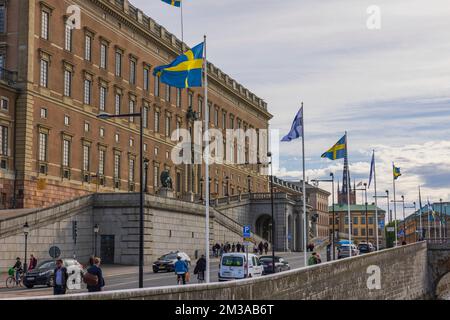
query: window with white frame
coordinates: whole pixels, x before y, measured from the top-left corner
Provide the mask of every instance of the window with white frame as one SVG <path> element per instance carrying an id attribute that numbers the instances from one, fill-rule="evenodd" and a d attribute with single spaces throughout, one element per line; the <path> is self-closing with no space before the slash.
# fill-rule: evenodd
<path id="1" fill-rule="evenodd" d="M 179 88 L 177 88 L 176 106 L 179 107 L 181 107 L 181 100 L 182 90 Z"/>
<path id="2" fill-rule="evenodd" d="M 48 61 L 44 59 L 41 59 L 40 66 L 40 86 L 43 87 L 47 88 L 48 86 Z"/>
<path id="3" fill-rule="evenodd" d="M 130 84 L 134 85 L 135 83 L 136 85 L 136 60 L 132 59 L 130 59 Z"/>
<path id="4" fill-rule="evenodd" d="M 65 23 L 65 47 L 64 45 L 65 50 L 70 51 L 72 51 L 72 35 L 73 30 L 71 26 L 67 23 Z"/>
<path id="5" fill-rule="evenodd" d="M 91 104 L 91 98 L 92 84 L 91 80 L 87 79 L 85 79 L 84 82 L 84 104 L 89 105 Z"/>
<path id="6" fill-rule="evenodd" d="M 84 130 L 85 132 L 89 132 L 90 130 L 90 123 L 86 121 L 85 120 L 84 126 Z"/>
<path id="7" fill-rule="evenodd" d="M 148 92 L 149 90 L 150 92 L 150 67 L 146 65 L 145 64 L 143 71 L 143 82 L 144 90 Z"/>
<path id="8" fill-rule="evenodd" d="M 123 76 L 122 75 L 122 53 L 118 51 L 116 51 L 115 58 L 115 75 L 119 77 Z"/>
<path id="9" fill-rule="evenodd" d="M 105 129 L 104 128 L 100 128 L 99 133 L 101 138 L 104 138 L 105 134 Z"/>
<path id="10" fill-rule="evenodd" d="M 107 68 L 107 48 L 108 48 L 106 44 L 105 43 L 101 43 L 100 48 L 100 68 L 105 69 Z"/>
<path id="11" fill-rule="evenodd" d="M 115 114 L 118 115 L 120 114 L 121 110 L 121 95 L 118 93 L 116 93 L 115 98 Z"/>
<path id="12" fill-rule="evenodd" d="M 130 99 L 129 104 L 129 113 L 131 114 L 135 112 L 135 104 L 136 104 L 135 100 Z M 130 122 L 134 122 L 134 117 L 130 117 L 129 120 Z"/>
<path id="13" fill-rule="evenodd" d="M 41 108 L 40 111 L 40 116 L 42 119 L 46 119 L 48 116 L 48 112 L 47 108 Z"/>
<path id="14" fill-rule="evenodd" d="M 0 6 L 0 33 L 5 33 L 6 29 L 6 7 L 4 3 L 1 3 Z"/>
<path id="15" fill-rule="evenodd" d="M 129 160 L 129 182 L 134 182 L 135 180 L 135 159 L 131 158 Z"/>
<path id="16" fill-rule="evenodd" d="M 104 149 L 100 149 L 99 152 L 99 167 L 98 171 L 99 175 L 104 175 L 105 173 L 105 157 L 106 153 Z"/>
<path id="17" fill-rule="evenodd" d="M 67 115 L 65 115 L 64 118 L 64 124 L 65 126 L 69 126 L 70 124 L 70 117 Z"/>
<path id="18" fill-rule="evenodd" d="M 89 172 L 90 168 L 90 146 L 88 145 L 83 145 L 83 171 L 86 172 L 84 173 Z"/>
<path id="19" fill-rule="evenodd" d="M 155 110 L 154 115 L 154 131 L 155 133 L 159 133 L 160 129 L 160 124 L 159 126 L 160 120 L 160 112 L 157 110 Z"/>
<path id="20" fill-rule="evenodd" d="M 41 161 L 46 162 L 48 158 L 48 133 L 44 132 L 40 132 L 39 135 L 39 149 L 38 160 Z"/>
<path id="21" fill-rule="evenodd" d="M 154 94 L 157 98 L 159 95 L 160 83 L 160 79 L 158 75 L 154 76 Z"/>
<path id="22" fill-rule="evenodd" d="M 120 136 L 117 132 L 115 135 L 115 142 L 118 143 L 119 143 L 120 139 Z"/>
<path id="23" fill-rule="evenodd" d="M 8 156 L 8 127 L 4 126 L 0 126 L 0 155 L 3 156 Z"/>
<path id="24" fill-rule="evenodd" d="M 172 101 L 171 100 L 171 86 L 170 86 L 166 84 L 165 87 L 165 100 L 168 102 Z"/>
<path id="25" fill-rule="evenodd" d="M 106 107 L 107 91 L 107 89 L 104 85 L 100 86 L 100 92 L 99 107 L 101 111 L 105 111 Z"/>
<path id="26" fill-rule="evenodd" d="M 63 139 L 63 148 L 62 163 L 63 167 L 69 167 L 70 163 L 70 147 L 71 143 L 70 140 L 66 139 Z"/>
<path id="27" fill-rule="evenodd" d="M 143 116 L 142 114 L 143 118 L 142 120 L 143 122 L 143 126 L 144 128 L 148 128 L 148 120 L 149 108 L 146 106 L 144 106 L 143 109 Z"/>
<path id="28" fill-rule="evenodd" d="M 171 119 L 170 115 L 166 115 L 165 120 L 165 133 L 166 137 L 170 137 L 171 135 Z"/>
<path id="29" fill-rule="evenodd" d="M 154 179 L 153 180 L 153 185 L 156 189 L 159 185 L 159 165 L 155 164 L 154 166 L 153 175 Z"/>
<path id="30" fill-rule="evenodd" d="M 90 61 L 91 61 L 92 57 L 92 36 L 87 34 L 85 36 L 85 60 Z"/>
<path id="31" fill-rule="evenodd" d="M 49 40 L 49 19 L 50 15 L 48 11 L 44 10 L 42 10 L 41 13 L 41 38 L 47 40 Z"/>
<path id="32" fill-rule="evenodd" d="M 64 96 L 70 97 L 71 96 L 72 88 L 72 72 L 66 69 L 65 71 L 64 69 Z"/>
<path id="33" fill-rule="evenodd" d="M 120 163 L 121 157 L 119 153 L 115 153 L 114 156 L 114 179 L 116 180 L 120 179 Z"/>

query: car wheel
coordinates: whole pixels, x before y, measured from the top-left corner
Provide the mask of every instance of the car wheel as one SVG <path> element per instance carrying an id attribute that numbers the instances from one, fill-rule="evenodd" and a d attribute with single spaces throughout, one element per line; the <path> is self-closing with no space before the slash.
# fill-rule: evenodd
<path id="1" fill-rule="evenodd" d="M 154 268 L 153 267 L 153 272 L 156 273 L 158 273 L 159 270 Z"/>
<path id="2" fill-rule="evenodd" d="M 31 289 L 35 286 L 30 284 L 25 284 L 26 288 Z"/>

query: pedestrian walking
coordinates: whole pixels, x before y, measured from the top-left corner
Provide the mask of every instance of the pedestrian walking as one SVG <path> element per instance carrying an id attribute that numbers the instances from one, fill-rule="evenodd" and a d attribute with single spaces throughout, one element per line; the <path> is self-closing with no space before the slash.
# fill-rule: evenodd
<path id="1" fill-rule="evenodd" d="M 315 252 L 314 251 L 308 260 L 308 265 L 313 265 L 321 263 L 321 260 L 319 255 Z"/>
<path id="2" fill-rule="evenodd" d="M 63 265 L 63 260 L 59 258 L 56 262 L 56 267 L 54 270 L 54 295 L 63 295 L 66 293 L 68 276 L 67 270 Z"/>
<path id="3" fill-rule="evenodd" d="M 253 249 L 255 255 L 256 254 L 258 253 L 258 248 L 255 242 Z"/>
<path id="4" fill-rule="evenodd" d="M 28 267 L 28 271 L 30 271 L 36 268 L 37 264 L 37 260 L 32 253 L 30 256 L 30 259 Z"/>
<path id="5" fill-rule="evenodd" d="M 235 252 L 236 248 L 236 246 L 234 242 L 231 247 L 232 252 Z"/>
<path id="6" fill-rule="evenodd" d="M 198 260 L 196 264 L 196 266 L 194 270 L 194 275 L 197 275 L 198 283 L 203 283 L 205 280 L 206 262 L 205 256 L 203 254 Z"/>
<path id="7" fill-rule="evenodd" d="M 238 242 L 236 245 L 236 250 L 238 253 L 241 252 L 241 244 Z"/>
<path id="8" fill-rule="evenodd" d="M 263 253 L 264 246 L 263 245 L 262 241 L 261 241 L 258 246 L 258 250 L 260 255 L 264 254 Z"/>
<path id="9" fill-rule="evenodd" d="M 269 246 L 268 242 L 266 241 L 264 244 L 264 249 L 266 256 L 268 254 Z"/>
<path id="10" fill-rule="evenodd" d="M 105 281 L 103 275 L 101 267 L 100 269 L 101 260 L 99 257 L 95 257 L 93 261 L 93 265 L 88 268 L 87 272 L 84 276 L 84 280 L 87 285 L 88 292 L 97 292 L 102 291 L 102 290 L 105 285 Z"/>

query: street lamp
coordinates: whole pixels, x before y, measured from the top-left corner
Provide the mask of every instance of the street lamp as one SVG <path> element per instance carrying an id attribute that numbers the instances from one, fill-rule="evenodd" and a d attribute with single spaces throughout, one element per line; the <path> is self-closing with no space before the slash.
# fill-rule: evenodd
<path id="1" fill-rule="evenodd" d="M 335 203 L 334 193 L 335 195 L 334 186 L 334 173 L 330 173 L 330 175 L 331 179 L 315 179 L 311 181 L 314 182 L 318 182 L 316 183 L 323 182 L 331 182 L 332 184 L 332 237 L 332 256 L 334 261 L 335 259 L 335 211 Z"/>
<path id="2" fill-rule="evenodd" d="M 386 198 L 387 200 L 387 211 L 389 223 L 393 222 L 392 221 L 392 218 L 390 210 L 390 205 L 389 190 L 386 190 L 386 196 L 380 196 L 376 195 L 372 197 L 377 198 Z M 378 231 L 378 220 L 377 223 L 377 233 Z M 378 249 L 378 243 L 377 245 L 377 251 Z"/>
<path id="3" fill-rule="evenodd" d="M 367 191 L 367 183 L 364 183 L 364 188 L 359 189 L 355 189 L 356 192 L 356 190 L 360 191 L 364 191 L 365 197 L 365 210 L 366 234 L 366 243 L 369 243 L 368 226 L 368 208 Z M 378 231 L 377 229 L 376 231 Z M 378 244 L 377 245 L 378 247 Z"/>
<path id="4" fill-rule="evenodd" d="M 96 258 L 97 254 L 97 239 L 99 231 L 99 225 L 97 224 L 96 223 L 93 229 L 94 233 L 94 255 Z"/>
<path id="5" fill-rule="evenodd" d="M 271 212 L 272 224 L 271 228 L 272 240 L 272 263 L 273 273 L 275 273 L 275 235 L 274 228 L 275 224 L 274 217 L 274 205 L 273 184 L 274 179 L 273 175 L 272 154 L 273 153 L 269 152 L 268 152 L 266 157 L 271 158 L 271 159 L 269 163 L 271 168 L 270 190 L 271 198 Z"/>
<path id="6" fill-rule="evenodd" d="M 140 178 L 140 197 L 139 230 L 139 288 L 143 288 L 143 281 L 144 253 L 144 197 L 143 168 L 144 164 L 143 153 L 143 122 L 144 118 L 143 111 L 143 106 L 139 113 L 117 114 L 114 115 L 103 112 L 97 115 L 97 119 L 106 120 L 114 118 L 130 118 L 139 117 L 140 119 Z"/>
<path id="7" fill-rule="evenodd" d="M 24 261 L 24 265 L 23 270 L 24 268 L 24 273 L 26 273 L 27 267 L 27 244 L 28 236 L 30 229 L 28 223 L 29 222 L 25 222 L 25 224 L 23 226 L 23 231 L 25 239 L 25 248 L 24 253 L 25 257 Z"/>
<path id="8" fill-rule="evenodd" d="M 191 144 L 191 164 L 188 164 L 188 170 L 190 178 L 190 184 L 189 188 L 192 193 L 194 192 L 194 184 L 195 186 L 194 177 L 195 173 L 194 172 L 195 158 L 194 141 L 192 141 Z M 186 115 L 187 120 L 190 123 L 191 137 L 194 135 L 192 133 L 194 129 L 192 123 L 196 121 L 200 118 L 199 113 L 193 110 L 192 106 L 189 106 Z"/>
<path id="9" fill-rule="evenodd" d="M 439 228 L 440 232 L 440 239 L 442 242 L 442 197 L 440 200 L 440 210 L 439 214 L 440 230 Z"/>

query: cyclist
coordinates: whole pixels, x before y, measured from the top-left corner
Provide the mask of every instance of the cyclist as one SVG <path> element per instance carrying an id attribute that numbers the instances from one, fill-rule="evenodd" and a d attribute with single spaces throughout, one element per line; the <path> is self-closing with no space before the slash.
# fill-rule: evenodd
<path id="1" fill-rule="evenodd" d="M 181 279 L 184 286 L 186 283 L 186 274 L 188 271 L 188 266 L 186 261 L 181 260 L 181 256 L 177 256 L 177 261 L 176 261 L 174 266 L 175 268 L 175 272 L 177 275 L 177 281 L 179 284 Z"/>
<path id="2" fill-rule="evenodd" d="M 14 266 L 12 268 L 15 272 L 15 276 L 16 284 L 18 285 L 20 281 L 20 277 L 23 269 L 22 270 L 22 265 L 21 261 L 19 257 L 17 257 Z"/>

